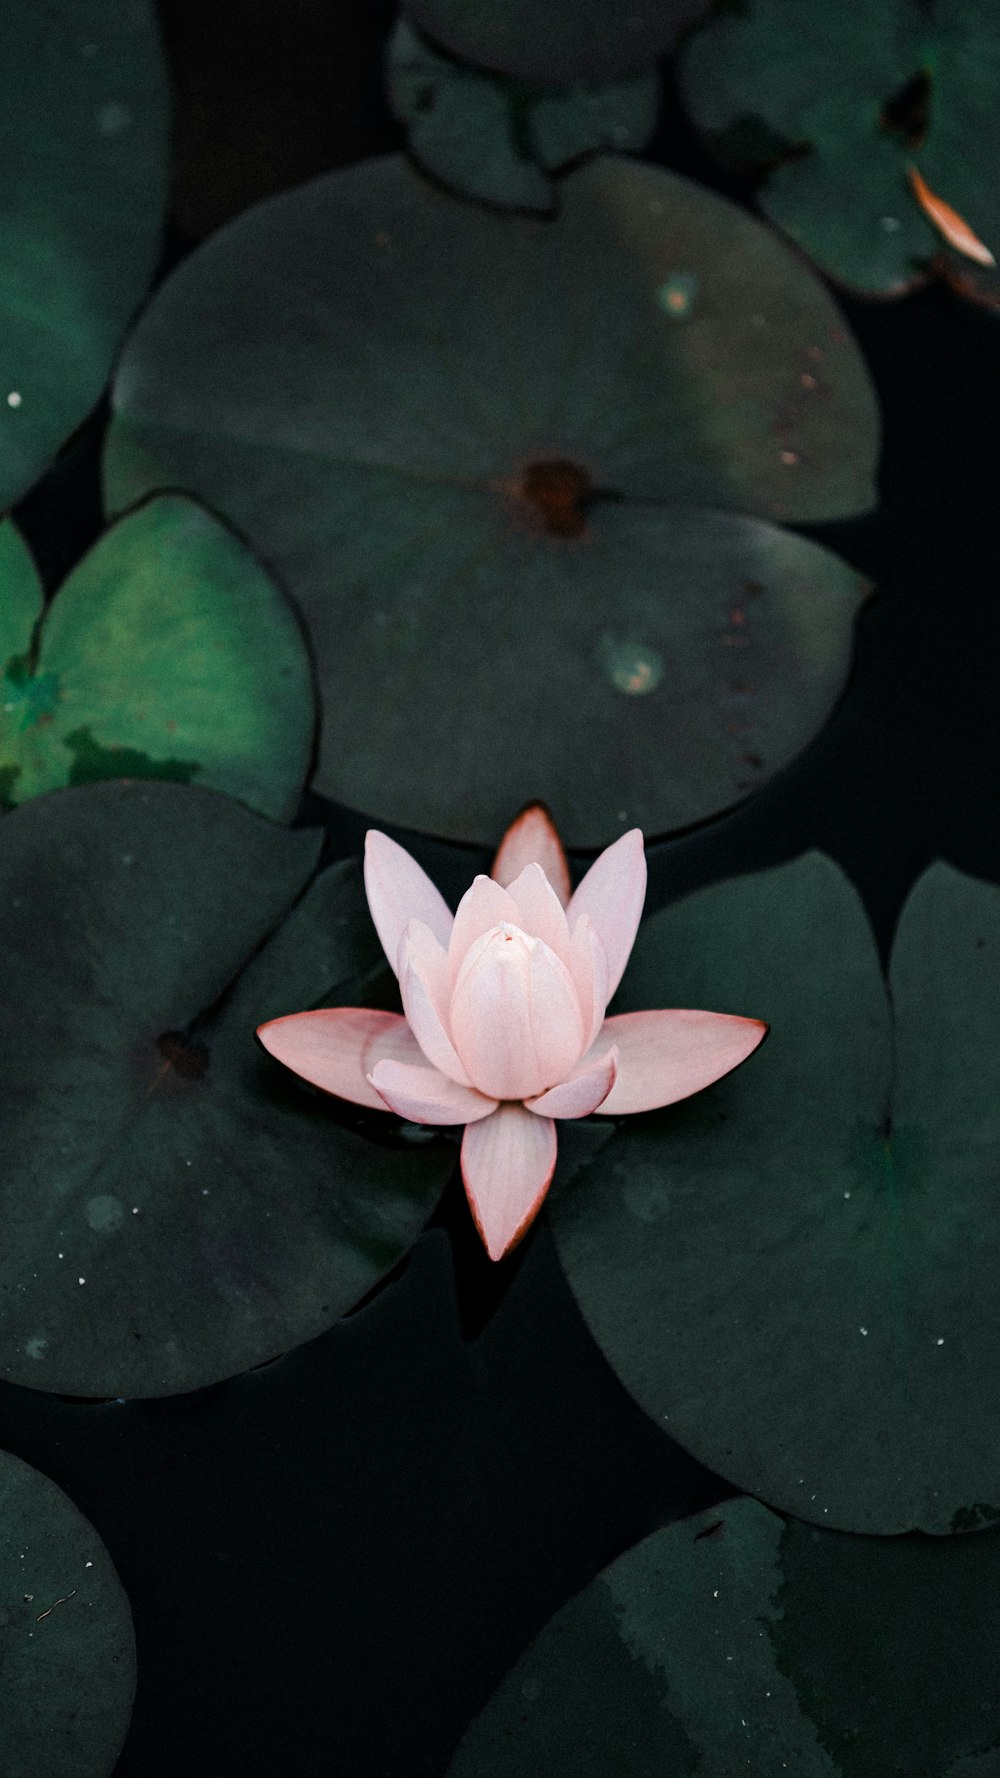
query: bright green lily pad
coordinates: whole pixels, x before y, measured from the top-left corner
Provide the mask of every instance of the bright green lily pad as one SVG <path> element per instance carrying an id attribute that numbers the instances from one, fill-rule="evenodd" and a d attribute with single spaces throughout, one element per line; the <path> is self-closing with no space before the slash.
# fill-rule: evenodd
<path id="1" fill-rule="evenodd" d="M 53 1482 L 9 1453 L 0 1452 L 0 1667 L 3 1677 L 3 1702 L 0 1714 L 0 1766 L 6 1778 L 38 1778 L 47 1772 L 62 1778 L 110 1778 L 125 1738 L 135 1693 L 136 1659 L 130 1607 L 108 1554 L 95 1531 Z"/>
<path id="2" fill-rule="evenodd" d="M 617 1560 L 556 1614 L 512 1669 L 463 1739 L 448 1778 L 518 1778 L 526 1772 L 553 1778 L 753 1778 L 888 1778 L 994 1778 L 1000 1753 L 1000 1714 L 994 1675 L 1000 1654 L 1000 1532 L 976 1539 L 864 1539 L 783 1521 L 753 1500 L 738 1499 L 657 1532 Z"/>
<path id="3" fill-rule="evenodd" d="M 765 171 L 758 199 L 765 213 L 830 274 L 859 289 L 883 295 L 898 295 L 925 278 L 934 261 L 971 295 L 1000 304 L 1000 274 L 951 249 L 917 203 L 907 170 L 915 166 L 934 194 L 959 213 L 995 256 L 1000 256 L 1000 198 L 994 174 L 1000 142 L 996 94 L 1000 80 L 1000 13 L 986 0 L 940 0 L 931 8 L 900 0 L 875 8 L 835 9 L 811 6 L 804 0 L 749 0 L 746 5 L 719 13 L 687 42 L 681 60 L 682 91 L 694 119 L 723 158 Z"/>
<path id="4" fill-rule="evenodd" d="M 938 863 L 921 878 L 904 907 L 891 956 L 891 1009 L 864 912 L 850 884 L 830 861 L 815 854 L 791 865 L 710 888 L 652 917 L 641 933 L 621 994 L 622 1010 L 661 1005 L 704 1007 L 763 1017 L 772 1027 L 768 1043 L 741 1070 L 690 1102 L 626 1123 L 595 1166 L 554 1197 L 551 1214 L 561 1260 L 590 1328 L 625 1384 L 656 1421 L 710 1467 L 771 1504 L 827 1526 L 865 1532 L 969 1530 L 1000 1519 L 1000 1418 L 994 1381 L 1000 1366 L 1000 1230 L 994 1204 L 1000 1156 L 995 1104 L 1000 1051 L 1000 891 Z"/>
<path id="5" fill-rule="evenodd" d="M 184 496 L 166 495 L 152 499 L 114 525 L 70 576 L 43 616 L 43 592 L 27 549 L 10 520 L 0 525 L 0 778 L 0 796 L 9 805 L 62 786 L 110 778 L 162 778 L 222 790 L 275 819 L 290 820 L 297 810 L 310 765 L 315 719 L 312 667 L 298 616 L 243 543 L 212 515 Z"/>
<path id="6" fill-rule="evenodd" d="M 733 665 L 747 638 L 719 642 L 743 593 L 781 580 L 794 546 L 761 527 L 677 509 L 702 505 L 789 521 L 843 516 L 871 504 L 878 418 L 864 366 L 824 289 L 770 233 L 728 202 L 659 170 L 604 156 L 564 178 L 557 220 L 495 216 L 438 193 L 395 157 L 353 168 L 261 206 L 220 233 L 167 282 L 136 331 L 119 369 L 105 465 L 110 504 L 118 508 L 157 485 L 189 487 L 234 521 L 297 594 L 313 638 L 324 708 L 317 789 L 382 819 L 487 844 L 528 797 L 547 797 L 571 845 L 597 845 L 638 818 L 653 832 L 715 813 L 756 780 L 745 762 L 734 784 L 731 737 L 719 745 L 735 698 L 758 692 Z M 857 579 L 830 558 L 805 554 L 790 576 L 801 599 L 762 668 L 769 696 L 799 645 L 810 661 L 775 693 L 801 744 L 838 692 Z M 663 654 L 662 691 L 642 716 L 628 694 L 608 703 L 599 653 L 642 643 Z M 845 626 L 831 648 L 830 605 L 813 597 L 814 576 L 852 589 L 837 605 Z M 592 734 L 581 773 L 579 731 Z M 593 732 L 580 696 L 596 704 Z"/>
<path id="7" fill-rule="evenodd" d="M 104 0 L 2 0 L 0 7 L 0 210 L 4 216 L 0 278 L 0 511 L 27 489 L 97 400 L 107 380 L 116 349 L 157 265 L 167 180 L 167 93 L 153 4 L 146 0 L 110 5 Z"/>
<path id="8" fill-rule="evenodd" d="M 86 1396 L 154 1396 L 195 1389 L 241 1371 L 316 1335 L 361 1298 L 407 1250 L 428 1217 L 455 1159 L 449 1143 L 386 1146 L 354 1132 L 322 1096 L 297 1085 L 256 1044 L 258 1022 L 312 1005 L 364 1001 L 368 975 L 383 966 L 354 863 L 335 865 L 310 882 L 322 835 L 277 828 L 213 793 L 164 784 L 98 784 L 32 801 L 0 823 L 0 957 L 6 1037 L 0 1139 L 5 1161 L 0 1189 L 0 1376 L 33 1387 Z"/>
<path id="9" fill-rule="evenodd" d="M 658 57 L 672 48 L 685 29 L 704 12 L 708 0 L 629 0 L 628 6 L 609 6 L 602 0 L 554 0 L 542 7 L 529 0 L 407 0 L 405 9 L 432 39 L 466 62 L 520 79 L 548 82 L 607 79 L 649 68 Z"/>
<path id="10" fill-rule="evenodd" d="M 659 102 L 659 76 L 655 69 L 608 82 L 545 87 L 479 71 L 442 53 L 402 18 L 391 35 L 387 49 L 387 87 L 392 112 L 407 128 L 409 149 L 415 160 L 452 191 L 502 207 L 550 213 L 558 206 L 557 188 L 550 175 L 601 149 L 640 152 L 655 132 Z"/>

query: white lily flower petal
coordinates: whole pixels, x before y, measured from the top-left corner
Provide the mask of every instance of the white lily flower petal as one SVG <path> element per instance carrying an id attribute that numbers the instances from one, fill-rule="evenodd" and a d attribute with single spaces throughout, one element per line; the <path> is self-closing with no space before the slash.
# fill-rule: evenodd
<path id="1" fill-rule="evenodd" d="M 571 891 L 570 875 L 564 849 L 551 815 L 544 805 L 536 802 L 524 809 L 507 830 L 498 849 L 491 871 L 492 877 L 504 887 L 510 885 L 529 863 L 539 862 L 563 908 L 568 907 Z"/>
<path id="2" fill-rule="evenodd" d="M 666 1106 L 699 1092 L 736 1068 L 758 1047 L 769 1027 L 755 1019 L 695 1010 L 658 1009 L 615 1016 L 606 1020 L 590 1054 L 598 1058 L 613 1047 L 618 1051 L 617 1079 L 602 1108 L 609 1115 L 637 1113 Z"/>
<path id="3" fill-rule="evenodd" d="M 488 1116 L 496 1109 L 496 1102 L 454 1082 L 432 1067 L 407 1065 L 394 1060 L 382 1060 L 371 1071 L 369 1082 L 388 1108 L 412 1122 L 439 1125 L 469 1124 Z"/>
<path id="4" fill-rule="evenodd" d="M 401 996 L 407 1020 L 424 1055 L 431 1065 L 461 1085 L 469 1087 L 469 1079 L 448 1033 L 448 963 L 446 953 L 428 927 L 418 920 L 409 921 L 400 942 L 398 968 Z"/>
<path id="5" fill-rule="evenodd" d="M 464 961 L 474 944 L 485 934 L 504 921 L 517 923 L 516 906 L 507 892 L 486 875 L 477 875 L 459 903 L 448 947 L 449 980 L 453 988 Z"/>
<path id="6" fill-rule="evenodd" d="M 451 1001 L 449 1021 L 453 1042 L 471 1083 L 480 1091 L 503 1101 L 530 1098 L 565 1079 L 581 1056 L 586 1034 L 574 983 L 567 968 L 544 942 L 505 922 L 474 944 L 461 969 Z"/>
<path id="7" fill-rule="evenodd" d="M 508 892 L 517 909 L 513 921 L 530 935 L 542 939 L 567 967 L 571 967 L 570 931 L 565 910 L 540 865 L 532 862 L 509 886 Z"/>
<path id="8" fill-rule="evenodd" d="M 549 1090 L 537 1098 L 526 1101 L 527 1110 L 539 1115 L 559 1119 L 576 1119 L 589 1115 L 601 1107 L 611 1091 L 617 1074 L 618 1051 L 613 1047 L 576 1070 L 567 1081 Z"/>
<path id="9" fill-rule="evenodd" d="M 549 1119 L 532 1115 L 520 1104 L 501 1104 L 492 1116 L 467 1126 L 461 1150 L 462 1176 L 473 1217 L 491 1259 L 498 1260 L 515 1245 L 533 1221 L 550 1185 L 557 1157 L 556 1125 Z"/>
<path id="10" fill-rule="evenodd" d="M 454 919 L 443 897 L 420 866 L 405 849 L 377 830 L 370 830 L 366 837 L 365 848 L 364 880 L 369 907 L 375 927 L 390 965 L 396 972 L 401 937 L 408 922 L 415 917 L 427 925 L 441 944 L 447 949 Z"/>
<path id="11" fill-rule="evenodd" d="M 645 897 L 647 875 L 642 833 L 634 828 L 601 853 L 579 885 L 570 902 L 568 916 L 571 933 L 577 920 L 584 913 L 589 915 L 607 953 L 609 967 L 608 1000 L 612 997 L 619 984 L 635 940 Z"/>

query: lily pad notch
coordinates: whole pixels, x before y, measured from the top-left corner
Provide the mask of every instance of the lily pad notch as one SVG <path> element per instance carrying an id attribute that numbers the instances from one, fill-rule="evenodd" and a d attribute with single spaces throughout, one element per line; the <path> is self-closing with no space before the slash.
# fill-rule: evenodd
<path id="1" fill-rule="evenodd" d="M 311 762 L 316 710 L 312 664 L 304 631 L 291 603 L 229 527 L 187 495 L 164 494 L 151 497 L 116 522 L 70 575 L 47 608 L 30 552 L 11 521 L 0 523 L 0 662 L 4 661 L 0 713 L 0 791 L 8 807 L 51 789 L 112 778 L 166 779 L 216 788 L 276 819 L 289 821 L 297 811 Z"/>

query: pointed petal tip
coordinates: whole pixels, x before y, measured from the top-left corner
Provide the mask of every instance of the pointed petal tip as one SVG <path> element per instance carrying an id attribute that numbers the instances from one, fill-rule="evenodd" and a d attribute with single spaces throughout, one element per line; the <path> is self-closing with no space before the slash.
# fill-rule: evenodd
<path id="1" fill-rule="evenodd" d="M 477 1207 L 466 1190 L 467 1197 L 475 1226 L 489 1259 L 496 1264 L 510 1255 L 521 1243 L 530 1231 L 540 1211 L 551 1182 L 551 1174 L 542 1188 L 536 1201 L 512 1234 L 505 1236 L 498 1232 L 491 1234 L 484 1225 Z"/>
<path id="2" fill-rule="evenodd" d="M 491 1116 L 466 1128 L 461 1151 L 461 1173 L 468 1202 L 478 1232 L 490 1259 L 498 1263 L 520 1243 L 536 1218 L 551 1184 L 557 1157 L 556 1126 L 551 1119 L 532 1116 L 521 1103 L 509 1102 L 500 1105 Z"/>
<path id="3" fill-rule="evenodd" d="M 611 999 L 620 982 L 637 934 L 647 889 L 647 868 L 642 830 L 637 827 L 627 831 L 599 854 L 575 891 L 568 909 L 571 935 L 582 913 L 589 916 L 607 954 L 609 969 L 606 998 Z"/>
<path id="4" fill-rule="evenodd" d="M 563 906 L 567 906 L 571 896 L 571 880 L 565 852 L 554 818 L 544 802 L 535 800 L 525 806 L 506 830 L 491 866 L 491 876 L 505 888 L 532 862 L 539 864 Z"/>
<path id="5" fill-rule="evenodd" d="M 497 1109 L 497 1102 L 455 1082 L 436 1068 L 423 1065 L 402 1064 L 389 1058 L 380 1060 L 365 1079 L 391 1111 L 410 1122 L 427 1125 L 466 1125 L 489 1116 Z"/>
<path id="6" fill-rule="evenodd" d="M 399 947 L 404 930 L 410 920 L 416 918 L 428 926 L 440 944 L 447 947 L 454 919 L 442 896 L 422 868 L 406 849 L 377 829 L 369 829 L 365 837 L 364 882 L 371 916 L 390 966 L 397 972 Z"/>
<path id="7" fill-rule="evenodd" d="M 375 1110 L 384 1111 L 385 1105 L 366 1077 L 382 1058 L 417 1064 L 425 1060 L 405 1020 L 400 1015 L 373 1009 L 345 1007 L 287 1014 L 266 1022 L 257 1029 L 260 1043 L 275 1060 L 320 1090 Z"/>
<path id="8" fill-rule="evenodd" d="M 610 1117 L 654 1110 L 692 1096 L 739 1068 L 761 1044 L 769 1029 L 758 1019 L 691 1009 L 657 1009 L 619 1015 L 606 1019 L 594 1046 L 598 1054 L 604 1054 L 603 1044 L 616 1045 L 619 1050 L 618 1078 L 601 1107 Z"/>
<path id="9" fill-rule="evenodd" d="M 616 1044 L 579 1069 L 567 1080 L 534 1099 L 525 1101 L 528 1110 L 537 1115 L 560 1119 L 579 1119 L 597 1111 L 602 1106 L 614 1087 L 618 1072 L 619 1053 Z"/>

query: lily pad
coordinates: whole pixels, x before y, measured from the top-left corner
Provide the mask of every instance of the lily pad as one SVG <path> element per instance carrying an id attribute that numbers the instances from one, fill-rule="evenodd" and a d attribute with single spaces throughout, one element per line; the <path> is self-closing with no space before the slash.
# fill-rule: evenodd
<path id="1" fill-rule="evenodd" d="M 414 159 L 451 191 L 502 207 L 550 213 L 557 208 L 557 188 L 550 175 L 599 150 L 640 151 L 655 132 L 659 102 L 659 75 L 654 69 L 612 81 L 553 87 L 518 81 L 478 70 L 440 52 L 405 20 L 399 20 L 387 46 L 387 87 L 393 113 L 407 128 L 409 149 Z"/>
<path id="2" fill-rule="evenodd" d="M 747 583 L 777 584 L 793 547 L 772 530 L 677 510 L 695 505 L 794 521 L 842 516 L 871 504 L 878 418 L 864 366 L 824 289 L 772 235 L 734 206 L 672 175 L 616 157 L 601 157 L 564 178 L 557 220 L 495 216 L 440 194 L 395 157 L 352 168 L 255 209 L 194 254 L 166 283 L 136 331 L 119 368 L 105 465 L 110 503 L 119 508 L 155 486 L 188 486 L 237 523 L 298 597 L 311 631 L 325 709 L 316 788 L 382 819 L 488 845 L 519 803 L 545 796 L 572 846 L 596 845 L 638 818 L 653 832 L 710 814 L 734 800 L 732 763 L 713 773 L 721 708 L 751 683 L 731 667 L 745 639 L 717 648 L 718 670 L 704 701 L 704 665 Z M 839 689 L 857 580 L 831 558 L 808 553 L 793 576 L 802 605 L 786 614 L 812 664 L 783 685 L 780 702 L 798 705 L 798 737 L 815 730 L 818 679 L 825 712 Z M 609 705 L 594 651 L 648 644 L 663 656 L 657 712 L 669 711 L 656 741 L 627 684 Z M 845 627 L 831 650 L 829 608 L 814 575 L 852 590 L 837 603 Z M 594 697 L 607 742 L 579 748 L 589 731 L 580 700 Z M 609 809 L 605 787 L 613 779 L 640 786 Z M 787 655 L 768 669 L 769 689 L 788 665 Z"/>
<path id="3" fill-rule="evenodd" d="M 1000 1232 L 994 1210 L 1000 1143 L 995 1116 L 995 1082 L 1000 1060 L 1000 891 L 937 863 L 920 879 L 904 907 L 892 952 L 889 1001 L 862 905 L 837 866 L 813 854 L 794 864 L 713 887 L 654 915 L 642 931 L 622 987 L 621 1010 L 660 1005 L 716 1007 L 769 1020 L 769 1042 L 740 1071 L 690 1102 L 627 1124 L 595 1165 L 552 1202 L 552 1219 L 562 1263 L 590 1328 L 624 1383 L 652 1416 L 702 1461 L 768 1503 L 828 1526 L 863 1532 L 964 1531 L 1000 1519 L 1000 1309 L 994 1284 L 1000 1261 Z"/>
<path id="4" fill-rule="evenodd" d="M 133 0 L 111 6 L 100 0 L 2 0 L 0 22 L 4 50 L 0 72 L 0 209 L 5 223 L 0 275 L 0 511 L 26 490 L 98 399 L 122 336 L 156 268 L 166 196 L 168 119 L 166 82 L 152 0 Z"/>
<path id="5" fill-rule="evenodd" d="M 407 0 L 405 9 L 432 39 L 466 62 L 525 80 L 548 82 L 606 79 L 649 68 L 660 55 L 671 49 L 691 22 L 704 14 L 708 0 L 629 0 L 628 6 L 608 6 L 601 0 L 558 0 L 541 7 L 528 0 Z"/>
<path id="6" fill-rule="evenodd" d="M 0 1665 L 3 1675 L 3 1706 L 0 1724 L 0 1762 L 5 1778 L 38 1778 L 41 1773 L 58 1774 L 58 1778 L 110 1778 L 125 1738 L 135 1693 L 136 1657 L 129 1605 L 107 1551 L 92 1527 L 53 1482 L 9 1453 L 0 1452 Z"/>
<path id="7" fill-rule="evenodd" d="M 613 1563 L 555 1615 L 516 1664 L 468 1731 L 449 1770 L 449 1778 L 514 1778 L 531 1771 L 553 1778 L 716 1778 L 773 1778 L 783 1772 L 814 1778 L 994 1778 L 1000 1756 L 1000 1710 L 994 1676 L 1000 1652 L 1000 1532 L 976 1540 L 861 1539 L 784 1521 L 752 1500 L 738 1499 L 657 1532 Z"/>
<path id="8" fill-rule="evenodd" d="M 219 795 L 175 784 L 98 784 L 32 801 L 0 823 L 4 1058 L 0 1137 L 5 1163 L 0 1191 L 0 1374 L 17 1383 L 81 1396 L 157 1396 L 199 1388 L 266 1360 L 327 1328 L 397 1262 L 425 1223 L 454 1161 L 450 1144 L 372 1141 L 339 1121 L 323 1097 L 293 1083 L 258 1047 L 254 1034 L 258 1022 L 301 1007 L 358 998 L 381 957 L 354 863 L 335 865 L 310 882 L 322 835 L 278 829 Z"/>
<path id="9" fill-rule="evenodd" d="M 43 615 L 43 591 L 26 546 L 9 520 L 0 526 L 0 660 L 7 661 L 0 685 L 0 793 L 9 806 L 51 789 L 113 777 L 160 778 L 222 790 L 275 819 L 290 820 L 297 810 L 310 765 L 315 721 L 312 669 L 303 632 L 293 609 L 244 544 L 208 512 L 184 496 L 164 495 L 147 502 L 112 527 L 71 575 Z"/>
<path id="10" fill-rule="evenodd" d="M 758 196 L 763 211 L 830 274 L 853 287 L 881 295 L 898 295 L 925 279 L 934 263 L 974 297 L 1000 304 L 1000 274 L 954 250 L 928 218 L 916 197 L 909 169 L 915 167 L 934 195 L 956 211 L 994 254 L 1000 256 L 1000 199 L 994 175 L 1000 140 L 996 93 L 1000 77 L 1000 15 L 987 0 L 941 0 L 931 8 L 899 0 L 883 6 L 836 11 L 799 0 L 749 0 L 738 9 L 721 11 L 687 42 L 681 60 L 682 92 L 693 117 L 719 155 L 765 174 Z"/>

